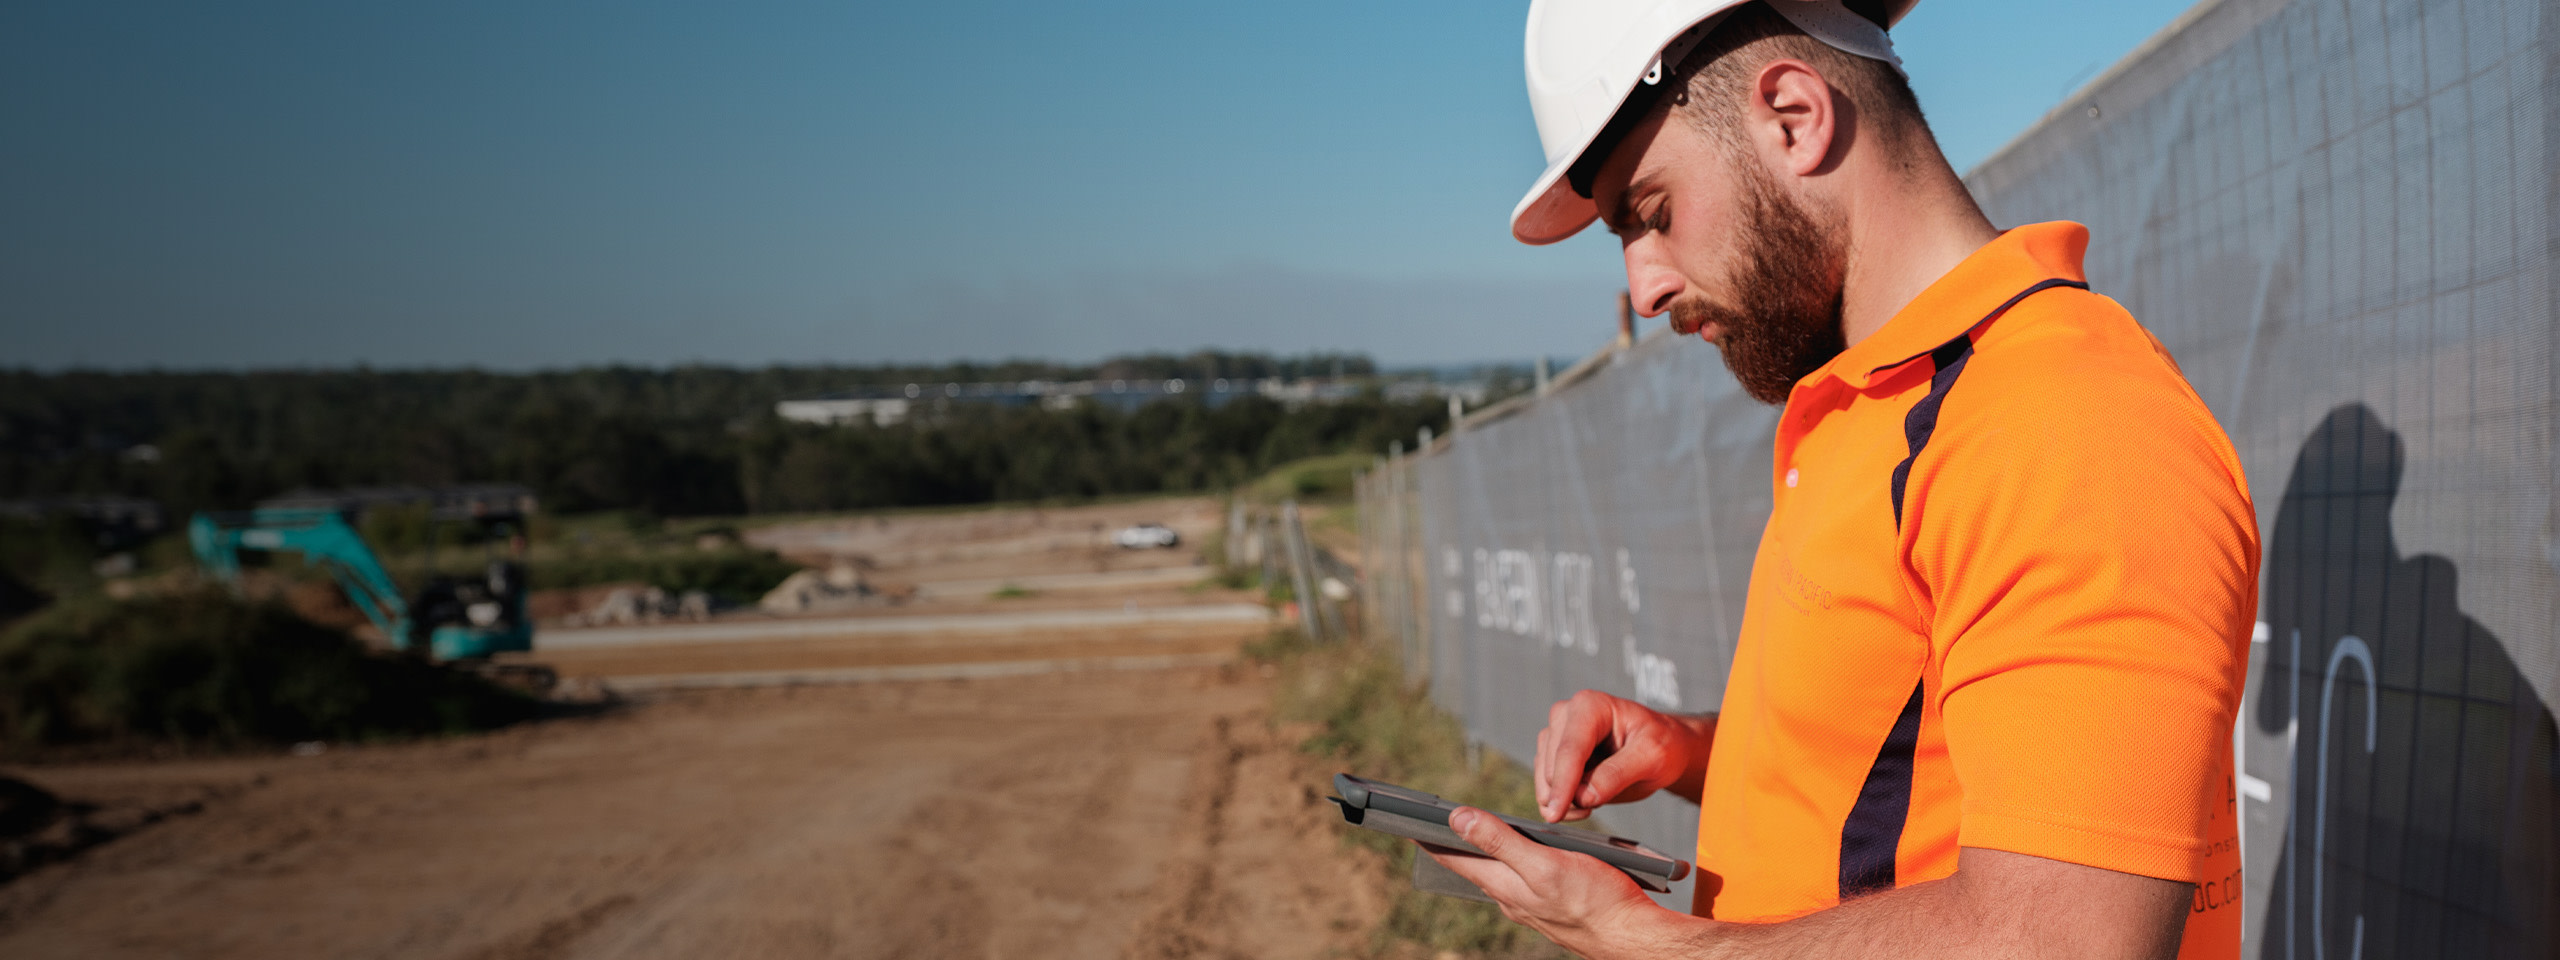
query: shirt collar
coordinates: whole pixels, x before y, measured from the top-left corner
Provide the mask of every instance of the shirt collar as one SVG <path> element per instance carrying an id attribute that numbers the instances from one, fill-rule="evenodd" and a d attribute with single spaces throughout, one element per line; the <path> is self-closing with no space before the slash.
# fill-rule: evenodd
<path id="1" fill-rule="evenodd" d="M 1920 357 L 1975 326 L 2017 293 L 2040 281 L 2057 278 L 2085 282 L 2083 260 L 2089 236 L 2086 226 L 2070 221 L 2054 221 L 2011 228 L 1971 254 L 1909 302 L 1882 327 L 1801 381 L 1800 386 L 1828 377 L 1840 379 L 1853 389 L 1865 389 L 1874 377 Z"/>

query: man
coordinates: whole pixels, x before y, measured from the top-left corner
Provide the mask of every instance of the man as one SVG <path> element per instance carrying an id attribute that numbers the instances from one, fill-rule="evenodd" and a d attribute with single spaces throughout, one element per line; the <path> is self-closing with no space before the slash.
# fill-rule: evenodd
<path id="1" fill-rule="evenodd" d="M 2258 542 L 2241 468 L 2224 435 L 2160 345 L 2116 303 L 2085 288 L 2085 228 L 2067 222 L 1994 229 L 1935 146 L 1884 33 L 1911 0 L 1856 11 L 1835 0 L 1537 0 L 1530 13 L 1530 89 L 1551 166 L 1513 216 L 1514 236 L 1534 244 L 1564 239 L 1597 217 L 1622 241 L 1631 297 L 1643 312 L 1717 344 L 1744 391 L 1785 408 L 1776 433 L 1774 507 L 1753 567 L 1748 607 L 1720 713 L 1677 717 L 1590 690 L 1553 706 L 1533 770 L 1542 815 L 1562 821 L 1664 790 L 1702 802 L 1694 912 L 1661 910 L 1625 877 L 1594 859 L 1533 844 L 1479 811 L 1459 811 L 1452 826 L 1491 856 L 1433 854 L 1498 900 L 1507 914 L 1585 957 L 2228 958 L 2238 954 L 2237 853 L 2231 739 L 2256 601 Z"/>

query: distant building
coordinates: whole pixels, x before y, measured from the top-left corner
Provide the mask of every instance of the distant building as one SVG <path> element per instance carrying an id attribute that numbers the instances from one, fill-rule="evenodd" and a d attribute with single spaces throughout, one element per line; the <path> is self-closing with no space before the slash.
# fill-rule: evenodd
<path id="1" fill-rule="evenodd" d="M 877 426 L 891 426 L 904 421 L 913 402 L 905 396 L 895 397 L 826 397 L 802 400 L 787 400 L 776 404 L 776 415 L 787 421 L 833 426 L 867 423 Z"/>
<path id="2" fill-rule="evenodd" d="M 858 425 L 891 426 L 958 402 L 1010 406 L 1037 406 L 1062 411 L 1090 402 L 1128 410 L 1163 399 L 1187 399 L 1214 407 L 1240 397 L 1260 395 L 1293 407 L 1311 403 L 1334 403 L 1356 396 L 1370 385 L 1368 380 L 1302 378 L 1294 381 L 1281 378 L 1200 380 L 1176 378 L 1168 379 L 1136 379 L 910 384 L 864 388 L 813 398 L 777 402 L 774 413 L 786 421 L 831 426 Z"/>
<path id="3" fill-rule="evenodd" d="M 1387 399 L 1397 401 L 1410 401 L 1433 397 L 1455 396 L 1469 407 L 1482 406 L 1491 390 L 1490 382 L 1484 378 L 1456 381 L 1443 381 L 1419 379 L 1397 380 L 1384 388 Z"/>

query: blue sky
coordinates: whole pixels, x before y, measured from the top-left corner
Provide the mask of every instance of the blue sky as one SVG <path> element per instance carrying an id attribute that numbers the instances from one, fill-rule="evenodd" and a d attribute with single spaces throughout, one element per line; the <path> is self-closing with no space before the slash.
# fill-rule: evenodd
<path id="1" fill-rule="evenodd" d="M 89 3 L 17 0 L 0 14 L 0 367 L 227 368 L 322 366 L 537 368 L 609 363 L 855 363 L 1228 349 L 1365 351 L 1393 364 L 1584 354 L 1607 337 L 1621 277 L 1614 242 L 1595 231 L 1555 247 L 1527 248 L 1507 238 L 1506 214 L 1542 165 L 1521 82 L 1523 2 L 995 3 Z M 1931 0 L 1894 31 L 1925 108 L 1959 169 L 1979 160 L 2181 13 L 2188 4 Z"/>

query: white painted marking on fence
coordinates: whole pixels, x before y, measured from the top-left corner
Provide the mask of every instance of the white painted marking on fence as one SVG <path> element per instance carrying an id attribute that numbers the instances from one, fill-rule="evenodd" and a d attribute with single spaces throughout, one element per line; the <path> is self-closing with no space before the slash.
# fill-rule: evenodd
<path id="1" fill-rule="evenodd" d="M 2245 798 L 2262 803 L 2272 802 L 2273 798 L 2271 782 L 2242 772 L 2239 776 L 2240 791 Z"/>

